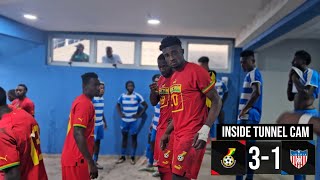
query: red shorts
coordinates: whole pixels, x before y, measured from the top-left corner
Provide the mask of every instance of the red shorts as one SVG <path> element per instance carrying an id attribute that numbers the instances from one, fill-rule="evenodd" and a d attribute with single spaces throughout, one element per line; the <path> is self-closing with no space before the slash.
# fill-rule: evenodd
<path id="1" fill-rule="evenodd" d="M 90 177 L 88 165 L 86 162 L 76 166 L 66 166 L 62 167 L 62 180 L 90 180 Z"/>
<path id="2" fill-rule="evenodd" d="M 164 168 L 171 168 L 173 151 L 174 136 L 174 132 L 172 132 L 170 136 L 169 143 L 168 142 L 167 147 L 163 152 L 161 149 L 160 144 L 160 140 L 164 133 L 165 133 L 166 129 L 159 129 L 157 132 L 156 141 L 155 148 L 156 146 L 155 151 L 154 158 L 158 161 L 157 165 Z"/>
<path id="3" fill-rule="evenodd" d="M 3 171 L 0 171 L 0 180 L 4 180 L 4 175 L 5 175 Z"/>
<path id="4" fill-rule="evenodd" d="M 200 150 L 197 150 L 192 147 L 193 140 L 194 138 L 194 134 L 192 135 L 185 136 L 178 138 L 180 137 L 175 136 L 173 148 L 172 172 L 173 173 L 177 175 L 185 177 L 191 179 L 197 179 L 198 174 L 201 166 L 205 151 L 205 148 Z"/>

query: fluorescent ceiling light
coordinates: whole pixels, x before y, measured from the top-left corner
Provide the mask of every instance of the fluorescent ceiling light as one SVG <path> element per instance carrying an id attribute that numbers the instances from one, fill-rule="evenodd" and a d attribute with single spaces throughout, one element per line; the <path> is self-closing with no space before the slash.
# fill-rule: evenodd
<path id="1" fill-rule="evenodd" d="M 29 20 L 37 20 L 37 16 L 30 14 L 25 14 L 23 15 L 24 17 L 25 18 Z"/>
<path id="2" fill-rule="evenodd" d="M 160 24 L 160 20 L 156 19 L 149 19 L 148 22 L 148 24 L 155 25 L 156 25 Z"/>

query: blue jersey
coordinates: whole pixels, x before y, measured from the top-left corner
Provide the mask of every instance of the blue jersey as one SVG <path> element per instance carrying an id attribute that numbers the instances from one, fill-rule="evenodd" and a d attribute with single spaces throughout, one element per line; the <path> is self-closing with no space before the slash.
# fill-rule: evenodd
<path id="1" fill-rule="evenodd" d="M 92 101 L 95 109 L 95 126 L 99 126 L 103 125 L 103 121 L 104 107 L 104 98 L 102 97 L 94 97 Z"/>
<path id="2" fill-rule="evenodd" d="M 260 88 L 261 94 L 254 104 L 253 104 L 252 108 L 256 110 L 261 116 L 262 110 L 262 101 L 263 85 L 263 81 L 262 76 L 260 72 L 256 67 L 255 69 L 247 73 L 247 74 L 244 79 L 243 86 L 240 99 L 239 106 L 239 113 L 245 106 L 250 98 L 253 91 L 252 84 L 254 83 L 258 83 L 260 84 Z M 248 120 L 249 115 L 246 116 L 241 119 Z"/>
<path id="3" fill-rule="evenodd" d="M 320 79 L 319 81 L 319 76 L 318 72 L 312 69 L 308 68 L 306 71 L 302 72 L 297 68 L 294 68 L 293 66 L 293 68 L 298 75 L 299 77 L 299 81 L 305 86 L 310 86 L 314 87 L 313 97 L 316 99 L 318 98 L 319 90 L 319 85 Z"/>
<path id="4" fill-rule="evenodd" d="M 215 87 L 217 91 L 220 98 L 222 99 L 225 93 L 228 92 L 228 89 L 226 85 L 222 80 L 216 79 Z"/>
<path id="5" fill-rule="evenodd" d="M 130 95 L 126 94 L 128 93 L 124 93 L 119 97 L 118 102 L 118 104 L 120 104 L 122 109 L 122 113 L 126 116 L 125 117 L 121 119 L 126 122 L 131 122 L 136 121 L 136 118 L 131 117 L 133 116 L 133 115 L 138 113 L 138 109 L 141 103 L 145 101 L 144 100 L 143 97 L 139 94 L 135 92 L 134 92 Z"/>
<path id="6" fill-rule="evenodd" d="M 155 130 L 157 130 L 158 122 L 159 122 L 160 112 L 160 103 L 159 103 L 155 106 L 154 107 L 155 113 L 154 114 L 152 122 L 152 128 Z"/>

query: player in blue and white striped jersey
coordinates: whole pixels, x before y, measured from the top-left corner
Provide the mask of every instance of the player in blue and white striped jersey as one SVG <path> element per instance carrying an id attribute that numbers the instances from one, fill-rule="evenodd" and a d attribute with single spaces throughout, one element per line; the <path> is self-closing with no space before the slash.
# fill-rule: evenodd
<path id="1" fill-rule="evenodd" d="M 237 124 L 257 124 L 261 121 L 262 105 L 263 81 L 262 76 L 260 72 L 256 67 L 255 62 L 254 51 L 247 50 L 240 53 L 241 59 L 240 61 L 243 71 L 247 73 L 244 79 L 241 95 L 239 103 L 239 114 Z M 253 171 L 248 171 L 246 179 L 253 179 Z M 244 176 L 237 176 L 236 179 L 238 180 L 242 180 Z"/>
<path id="2" fill-rule="evenodd" d="M 128 135 L 130 134 L 132 138 L 132 143 L 131 164 L 134 165 L 135 163 L 135 155 L 137 147 L 137 136 L 138 124 L 137 119 L 141 117 L 145 112 L 148 106 L 143 97 L 138 93 L 134 92 L 134 90 L 135 86 L 133 81 L 127 81 L 125 86 L 127 90 L 127 92 L 122 94 L 121 95 L 118 100 L 117 105 L 117 110 L 122 119 L 121 123 L 122 137 L 123 135 L 122 144 L 121 156 L 117 163 L 121 163 L 125 161 L 125 157 L 127 148 L 127 143 Z M 143 108 L 139 113 L 138 110 L 141 104 Z"/>
<path id="3" fill-rule="evenodd" d="M 148 135 L 148 142 L 146 150 L 146 156 L 148 160 L 148 162 L 147 166 L 140 169 L 138 170 L 143 171 L 147 171 L 152 172 L 156 171 L 153 165 L 154 163 L 154 148 L 158 124 L 160 115 L 160 103 L 159 103 L 155 106 L 154 107 L 154 113 L 152 121 L 150 128 L 150 131 Z M 153 83 L 157 83 L 160 77 L 160 74 L 155 74 L 152 78 Z"/>
<path id="4" fill-rule="evenodd" d="M 311 56 L 307 51 L 302 50 L 295 52 L 294 58 L 292 62 L 292 68 L 289 74 L 288 87 L 287 91 L 288 101 L 294 101 L 294 111 L 299 114 L 306 114 L 317 117 L 319 114 L 318 109 L 314 105 L 314 100 L 318 99 L 319 89 L 319 73 L 314 70 L 309 68 L 308 66 L 311 62 Z M 316 153 L 316 172 L 315 179 L 320 180 L 320 157 L 319 153 Z M 295 175 L 294 178 L 296 180 L 302 180 L 306 179 L 306 175 Z M 317 152 L 320 152 L 320 136 L 316 139 L 318 140 L 317 145 Z"/>
<path id="5" fill-rule="evenodd" d="M 105 87 L 104 83 L 100 81 L 100 92 L 99 96 L 93 98 L 92 102 L 94 106 L 95 110 L 95 124 L 94 135 L 95 139 L 94 150 L 93 159 L 95 162 L 99 170 L 104 168 L 97 163 L 100 149 L 100 142 L 104 137 L 104 131 L 107 127 L 107 125 L 104 114 L 104 100 L 103 96 L 105 91 Z"/>

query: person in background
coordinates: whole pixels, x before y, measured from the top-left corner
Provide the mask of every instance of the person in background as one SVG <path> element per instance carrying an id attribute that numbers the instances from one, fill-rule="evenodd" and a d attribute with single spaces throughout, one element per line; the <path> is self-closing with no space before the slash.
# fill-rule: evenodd
<path id="1" fill-rule="evenodd" d="M 91 100 L 96 96 L 99 96 L 100 92 L 100 83 L 98 79 L 98 74 L 91 72 L 82 75 L 82 93 L 80 96 L 76 97 L 72 104 L 70 112 L 67 133 L 64 144 L 61 156 L 62 180 L 87 180 L 94 179 L 98 177 L 98 170 L 96 164 L 92 158 L 93 153 L 94 141 L 95 114 L 95 110 Z"/>
<path id="2" fill-rule="evenodd" d="M 20 180 L 18 179 L 27 180 L 46 180 L 48 179 L 43 161 L 43 157 L 41 153 L 40 142 L 40 128 L 37 122 L 30 114 L 23 110 L 19 109 L 12 109 L 7 106 L 6 99 L 7 99 L 5 90 L 0 86 L 0 154 L 0 180 L 4 174 L 4 179 L 9 180 Z"/>
<path id="3" fill-rule="evenodd" d="M 95 96 L 92 101 L 95 109 L 95 127 L 94 134 L 95 140 L 94 149 L 93 160 L 94 160 L 96 164 L 98 169 L 102 169 L 104 168 L 97 163 L 100 149 L 100 143 L 101 141 L 104 137 L 104 130 L 108 129 L 107 128 L 107 125 L 104 114 L 104 100 L 103 96 L 105 91 L 105 85 L 104 83 L 100 81 L 99 94 L 99 96 Z"/>
<path id="4" fill-rule="evenodd" d="M 209 58 L 205 56 L 203 56 L 198 59 L 198 64 L 206 70 L 208 71 L 210 77 L 212 82 L 215 83 L 216 83 L 216 72 L 214 70 L 210 70 L 209 67 Z M 206 105 L 208 109 L 209 112 L 211 106 L 211 102 L 209 98 L 206 98 Z"/>
<path id="5" fill-rule="evenodd" d="M 148 163 L 146 167 L 139 169 L 140 171 L 144 171 L 155 172 L 154 163 L 155 140 L 157 131 L 157 126 L 159 121 L 160 113 L 160 105 L 158 102 L 158 104 L 154 106 L 154 110 L 155 110 L 150 128 L 150 131 L 148 135 L 148 143 L 146 152 L 146 156 L 148 160 Z M 152 82 L 155 83 L 157 83 L 159 79 L 160 75 L 161 74 L 155 74 L 152 78 Z"/>
<path id="6" fill-rule="evenodd" d="M 122 62 L 120 56 L 116 54 L 113 54 L 113 52 L 112 47 L 108 46 L 107 48 L 106 46 L 106 55 L 102 57 L 102 62 L 105 63 L 113 64 L 114 67 L 117 67 L 117 64 L 122 64 Z"/>
<path id="7" fill-rule="evenodd" d="M 76 46 L 76 50 L 73 54 L 70 60 L 69 64 L 71 64 L 73 62 L 89 62 L 89 54 L 88 56 L 85 52 L 84 54 L 84 45 L 80 43 Z"/>
<path id="8" fill-rule="evenodd" d="M 15 93 L 15 89 L 10 89 L 12 90 L 9 90 L 7 94 L 8 98 L 9 101 L 12 102 L 17 98 Z"/>
<path id="9" fill-rule="evenodd" d="M 287 94 L 288 100 L 294 102 L 294 112 L 301 114 L 307 114 L 313 116 L 318 116 L 319 114 L 317 108 L 313 105 L 316 98 L 318 98 L 319 88 L 319 76 L 318 72 L 308 67 L 311 62 L 311 55 L 307 52 L 303 50 L 295 52 L 294 58 L 292 62 L 292 67 L 290 71 L 287 89 Z M 305 180 L 307 176 L 303 175 L 295 175 L 294 178 L 296 180 Z M 317 164 L 320 169 L 320 155 L 317 153 Z M 320 136 L 318 136 L 318 147 L 320 144 Z M 318 175 L 319 177 L 319 170 Z"/>
<path id="10" fill-rule="evenodd" d="M 12 106 L 15 108 L 19 109 L 23 109 L 33 116 L 34 116 L 35 112 L 35 106 L 33 102 L 27 97 L 26 96 L 28 89 L 26 85 L 24 84 L 19 84 L 16 89 L 15 92 L 17 98 L 13 101 L 12 102 Z"/>
<path id="11" fill-rule="evenodd" d="M 241 56 L 240 63 L 243 71 L 247 73 L 244 79 L 240 98 L 239 105 L 239 113 L 237 121 L 237 124 L 259 124 L 261 119 L 262 109 L 263 81 L 262 76 L 258 68 L 256 68 L 254 52 L 250 50 L 242 51 L 240 55 Z M 246 180 L 253 180 L 253 171 L 249 170 L 247 172 Z M 236 176 L 236 180 L 242 180 L 244 176 Z M 256 141 L 248 141 L 253 143 Z"/>
<path id="12" fill-rule="evenodd" d="M 122 94 L 121 95 L 118 99 L 117 106 L 117 110 L 119 114 L 122 119 L 121 123 L 122 139 L 122 143 L 121 156 L 117 162 L 115 163 L 118 164 L 123 163 L 126 159 L 125 155 L 126 155 L 128 136 L 130 134 L 132 138 L 131 164 L 133 165 L 136 163 L 135 160 L 135 156 L 137 147 L 138 123 L 137 119 L 141 117 L 145 112 L 148 107 L 147 103 L 145 102 L 143 97 L 138 93 L 134 92 L 134 90 L 135 86 L 133 81 L 127 81 L 125 85 L 127 92 Z M 138 111 L 140 104 L 141 106 L 142 104 L 143 108 L 139 113 Z"/>

